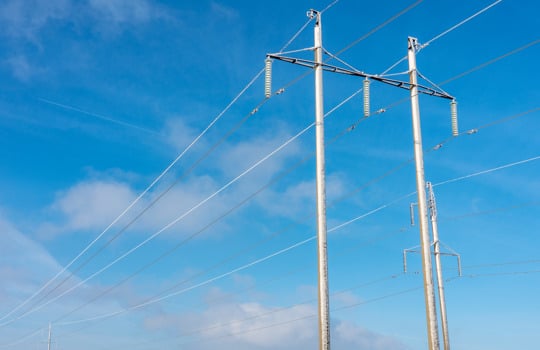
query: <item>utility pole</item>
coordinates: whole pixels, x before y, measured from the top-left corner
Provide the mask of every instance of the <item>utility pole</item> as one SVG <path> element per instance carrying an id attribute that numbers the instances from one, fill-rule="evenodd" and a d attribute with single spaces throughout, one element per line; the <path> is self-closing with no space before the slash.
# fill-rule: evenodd
<path id="1" fill-rule="evenodd" d="M 423 158 L 422 140 L 420 118 L 417 75 L 416 60 L 416 51 L 418 44 L 416 38 L 408 37 L 408 55 L 412 121 L 415 165 L 416 171 L 416 185 L 417 189 L 420 236 L 423 276 L 427 326 L 428 342 L 429 350 L 439 350 L 439 343 L 437 319 L 434 290 L 429 231 L 428 225 Z"/>
<path id="2" fill-rule="evenodd" d="M 321 21 L 321 13 L 312 9 L 308 13 L 309 18 L 315 18 L 314 37 L 315 105 L 316 150 L 316 191 L 317 213 L 318 269 L 318 295 L 319 317 L 319 350 L 330 350 L 329 300 L 328 273 L 327 246 L 326 202 L 325 175 L 324 121 L 322 58 L 323 51 L 322 44 Z"/>
<path id="3" fill-rule="evenodd" d="M 427 185 L 429 196 L 430 219 L 432 228 L 433 238 L 434 255 L 436 264 L 437 284 L 438 289 L 439 305 L 443 338 L 444 350 L 450 350 L 449 334 L 447 321 L 446 306 L 443 283 L 441 259 L 440 244 L 438 232 L 437 217 L 437 211 L 434 193 L 431 182 L 427 182 Z"/>
<path id="4" fill-rule="evenodd" d="M 272 68 L 272 59 L 276 59 L 298 64 L 312 68 L 315 76 L 315 115 L 316 145 L 316 192 L 318 267 L 318 306 L 319 350 L 330 350 L 329 298 L 328 275 L 327 240 L 326 205 L 325 162 L 324 127 L 323 84 L 323 71 L 326 67 L 323 61 L 322 30 L 321 29 L 321 12 L 312 9 L 307 12 L 307 15 L 310 19 L 315 21 L 314 32 L 314 46 L 308 49 L 314 51 L 314 61 L 299 60 L 283 56 L 281 53 L 275 54 L 267 54 L 265 62 L 265 98 L 270 98 L 272 94 L 271 86 Z"/>
<path id="5" fill-rule="evenodd" d="M 48 350 L 51 350 L 51 323 L 49 323 L 48 338 L 48 343 L 47 341 L 48 346 Z"/>

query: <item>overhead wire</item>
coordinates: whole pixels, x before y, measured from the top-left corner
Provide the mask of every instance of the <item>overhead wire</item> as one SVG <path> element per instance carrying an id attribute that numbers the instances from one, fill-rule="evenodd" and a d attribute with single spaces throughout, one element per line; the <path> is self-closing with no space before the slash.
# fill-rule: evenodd
<path id="1" fill-rule="evenodd" d="M 489 65 L 507 57 L 522 51 L 539 43 L 540 43 L 540 39 L 537 39 L 530 42 L 511 51 L 497 57 L 493 59 L 476 66 L 458 75 L 452 77 L 440 83 L 440 85 L 448 84 L 449 83 L 464 76 L 483 68 Z"/>
<path id="2" fill-rule="evenodd" d="M 340 0 L 335 0 L 330 3 L 322 10 L 319 12 L 323 13 L 327 11 L 337 4 L 339 1 Z"/>
<path id="3" fill-rule="evenodd" d="M 335 53 L 335 56 L 338 56 L 353 47 L 373 34 L 386 26 L 394 21 L 414 8 L 425 0 L 418 0 L 412 4 L 408 6 L 385 21 L 372 29 L 367 33 L 361 36 L 350 43 Z"/>
<path id="4" fill-rule="evenodd" d="M 519 165 L 527 163 L 540 159 L 540 155 L 532 157 L 511 163 L 506 164 L 496 167 L 480 171 L 474 173 L 459 177 L 439 182 L 433 184 L 433 187 L 439 186 L 455 182 L 474 177 L 505 169 Z"/>
<path id="5" fill-rule="evenodd" d="M 497 0 L 479 11 L 470 16 L 453 26 L 439 34 L 434 37 L 423 44 L 421 45 L 421 49 L 422 48 L 426 47 L 434 42 L 439 39 L 473 19 L 482 14 L 503 1 L 504 0 Z"/>
<path id="6" fill-rule="evenodd" d="M 440 222 L 444 222 L 457 220 L 465 218 L 473 217 L 483 215 L 492 215 L 490 214 L 505 212 L 516 209 L 531 206 L 535 206 L 540 205 L 540 202 L 536 201 L 532 202 L 528 202 L 500 208 L 496 208 L 488 210 L 482 211 L 478 211 L 470 213 L 458 215 L 450 217 L 439 217 L 438 220 Z"/>

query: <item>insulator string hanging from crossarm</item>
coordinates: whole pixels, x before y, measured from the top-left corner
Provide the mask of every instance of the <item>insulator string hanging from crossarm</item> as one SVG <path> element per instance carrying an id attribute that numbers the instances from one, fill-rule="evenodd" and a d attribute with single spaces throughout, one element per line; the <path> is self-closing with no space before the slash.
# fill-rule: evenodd
<path id="1" fill-rule="evenodd" d="M 370 80 L 366 77 L 363 82 L 363 87 L 364 107 L 364 117 L 369 117 L 370 115 Z"/>
<path id="2" fill-rule="evenodd" d="M 455 99 L 453 99 L 450 104 L 451 112 L 451 118 L 452 134 L 455 138 L 456 135 L 457 137 L 459 133 L 458 129 L 457 110 L 457 103 Z"/>
<path id="3" fill-rule="evenodd" d="M 265 98 L 270 98 L 272 93 L 272 59 L 268 57 L 267 57 L 265 61 Z"/>

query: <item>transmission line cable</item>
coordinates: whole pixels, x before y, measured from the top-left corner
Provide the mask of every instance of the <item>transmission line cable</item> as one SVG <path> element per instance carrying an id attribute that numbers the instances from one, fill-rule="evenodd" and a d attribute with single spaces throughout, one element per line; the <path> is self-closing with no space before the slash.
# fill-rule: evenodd
<path id="1" fill-rule="evenodd" d="M 335 53 L 336 57 L 348 50 L 378 31 L 395 20 L 411 10 L 417 6 L 425 0 L 418 0 L 404 9 L 399 12 L 388 19 L 371 30 L 367 33 L 361 36 L 346 46 Z"/>
<path id="2" fill-rule="evenodd" d="M 522 46 L 504 54 L 497 57 L 491 60 L 474 67 L 460 74 L 446 80 L 440 83 L 440 85 L 448 84 L 452 81 L 460 78 L 473 72 L 483 68 L 489 65 L 507 57 L 522 51 L 539 43 L 540 43 L 540 40 L 534 40 Z"/>
<path id="3" fill-rule="evenodd" d="M 464 24 L 475 18 L 481 14 L 485 12 L 501 2 L 503 0 L 497 0 L 489 5 L 458 23 L 446 30 L 440 33 L 434 37 L 429 40 L 420 47 L 423 48 L 427 46 L 458 28 Z M 383 72 L 382 75 L 386 74 L 396 67 L 401 63 L 406 60 L 407 60 L 407 56 L 405 56 L 400 59 L 393 65 Z"/>
<path id="4" fill-rule="evenodd" d="M 540 155 L 511 163 L 506 164 L 493 168 L 480 171 L 467 175 L 447 180 L 436 183 L 433 184 L 433 187 L 455 182 L 474 177 L 481 175 L 487 174 L 492 172 L 505 169 L 519 165 L 527 163 L 540 159 Z"/>
<path id="5" fill-rule="evenodd" d="M 463 20 L 450 28 L 437 35 L 420 46 L 423 47 L 427 47 L 427 46 L 458 28 L 464 24 L 475 18 L 495 6 L 502 2 L 502 0 L 497 0 L 484 8 Z"/>

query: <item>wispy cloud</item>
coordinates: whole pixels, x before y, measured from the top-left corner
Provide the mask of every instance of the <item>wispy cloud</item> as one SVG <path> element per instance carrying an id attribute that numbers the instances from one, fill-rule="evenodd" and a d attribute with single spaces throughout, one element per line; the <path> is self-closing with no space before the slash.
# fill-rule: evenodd
<path id="1" fill-rule="evenodd" d="M 26 55 L 21 54 L 10 57 L 6 61 L 11 68 L 12 73 L 14 77 L 23 82 L 27 82 L 34 76 L 39 73 L 43 71 L 42 69 L 31 64 Z"/>
<path id="2" fill-rule="evenodd" d="M 227 302 L 209 305 L 206 310 L 172 314 L 164 313 L 148 317 L 145 322 L 146 327 L 154 331 L 163 331 L 168 330 L 169 338 L 176 344 L 181 344 L 184 349 L 207 349 L 214 348 L 217 341 L 220 345 L 220 349 L 265 349 L 270 348 L 291 349 L 304 349 L 316 347 L 318 339 L 316 331 L 317 311 L 315 305 L 301 304 L 290 307 L 271 306 L 253 302 Z M 405 346 L 395 338 L 374 332 L 352 322 L 334 319 L 332 329 L 332 342 L 336 348 L 354 348 L 378 350 L 406 350 Z"/>
<path id="3" fill-rule="evenodd" d="M 50 22 L 50 21 L 69 18 L 69 15 L 72 10 L 72 3 L 68 0 L 51 0 L 47 1 L 35 0 L 22 1 L 14 0 L 5 0 L 0 5 L 0 23 L 4 26 L 3 34 L 16 38 L 20 38 L 32 41 L 36 41 L 40 30 Z"/>
<path id="4" fill-rule="evenodd" d="M 162 17 L 166 14 L 155 6 L 155 5 L 145 0 L 89 0 L 89 7 L 96 12 L 102 20 L 118 24 L 127 23 L 138 23 L 145 22 Z"/>

